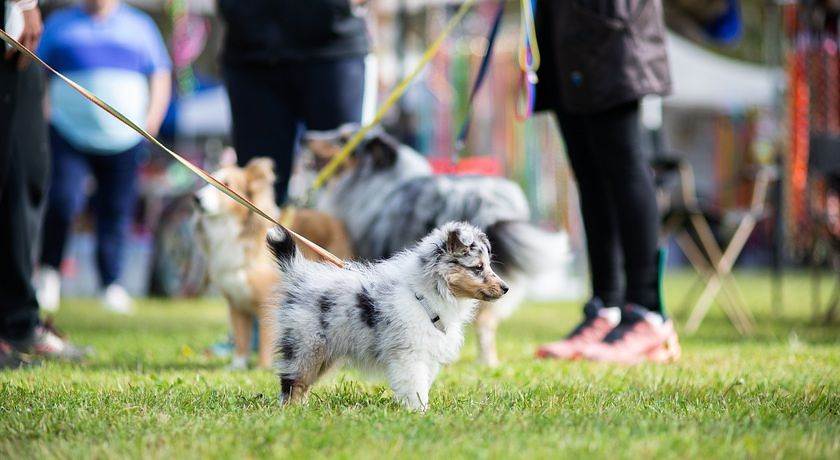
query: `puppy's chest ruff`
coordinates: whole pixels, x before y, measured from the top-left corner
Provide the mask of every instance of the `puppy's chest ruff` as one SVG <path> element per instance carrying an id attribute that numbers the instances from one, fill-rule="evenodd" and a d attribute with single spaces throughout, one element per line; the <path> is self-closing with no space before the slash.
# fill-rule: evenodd
<path id="1" fill-rule="evenodd" d="M 201 229 L 206 247 L 206 254 L 208 269 L 208 275 L 212 283 L 235 305 L 242 307 L 249 306 L 253 302 L 254 292 L 248 278 L 248 270 L 254 267 L 256 263 L 264 263 L 268 267 L 271 262 L 259 260 L 251 255 L 253 242 L 245 241 L 241 238 L 241 227 L 230 220 L 205 222 Z"/>

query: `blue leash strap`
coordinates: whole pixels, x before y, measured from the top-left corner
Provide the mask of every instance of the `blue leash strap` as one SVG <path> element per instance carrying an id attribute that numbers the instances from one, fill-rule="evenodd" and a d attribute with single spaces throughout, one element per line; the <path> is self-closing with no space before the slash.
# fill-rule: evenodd
<path id="1" fill-rule="evenodd" d="M 534 16 L 536 9 L 536 0 L 522 0 L 520 41 L 519 62 L 522 73 L 520 79 L 518 100 L 515 106 L 515 118 L 523 123 L 532 115 L 535 102 L 536 86 L 538 81 L 537 72 L 541 60 L 537 42 Z"/>
<path id="2" fill-rule="evenodd" d="M 455 151 L 453 155 L 453 162 L 458 162 L 461 151 L 466 147 L 466 139 L 468 135 L 471 123 L 472 108 L 474 99 L 481 87 L 487 75 L 492 57 L 494 44 L 497 37 L 504 11 L 505 4 L 505 0 L 500 0 L 498 8 L 491 28 L 487 38 L 488 44 L 470 93 L 466 110 L 466 114 L 461 126 L 458 136 L 455 143 Z"/>

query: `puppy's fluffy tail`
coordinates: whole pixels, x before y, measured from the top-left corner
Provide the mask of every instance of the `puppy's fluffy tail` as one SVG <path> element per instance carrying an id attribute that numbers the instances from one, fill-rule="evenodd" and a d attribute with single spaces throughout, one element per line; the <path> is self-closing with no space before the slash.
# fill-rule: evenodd
<path id="1" fill-rule="evenodd" d="M 536 274 L 561 267 L 564 262 L 570 257 L 568 238 L 565 234 L 548 232 L 526 221 L 504 221 L 493 224 L 485 230 L 490 242 L 494 260 L 499 266 L 499 270 L 505 273 L 513 273 Z"/>
<path id="2" fill-rule="evenodd" d="M 269 249 L 277 261 L 280 268 L 284 271 L 291 265 L 295 258 L 298 250 L 290 233 L 282 227 L 277 226 L 271 229 L 267 235 L 267 244 Z"/>

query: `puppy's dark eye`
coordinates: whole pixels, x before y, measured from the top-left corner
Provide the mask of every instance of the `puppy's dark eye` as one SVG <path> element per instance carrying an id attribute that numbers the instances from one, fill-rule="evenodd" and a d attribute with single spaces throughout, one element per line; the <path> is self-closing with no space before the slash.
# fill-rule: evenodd
<path id="1" fill-rule="evenodd" d="M 472 267 L 473 271 L 474 271 L 477 273 L 482 273 L 484 270 L 484 265 L 483 263 L 479 263 L 478 265 Z"/>

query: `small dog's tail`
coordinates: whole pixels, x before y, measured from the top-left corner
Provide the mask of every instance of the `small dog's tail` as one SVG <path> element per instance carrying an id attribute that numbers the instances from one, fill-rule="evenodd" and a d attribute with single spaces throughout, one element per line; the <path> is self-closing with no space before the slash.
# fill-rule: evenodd
<path id="1" fill-rule="evenodd" d="M 276 226 L 269 231 L 267 235 L 267 243 L 268 247 L 283 271 L 294 261 L 298 250 L 296 245 L 290 233 L 284 227 Z"/>
<path id="2" fill-rule="evenodd" d="M 552 233 L 544 230 L 526 221 L 504 221 L 493 224 L 485 230 L 490 242 L 494 260 L 499 266 L 499 270 L 504 273 L 517 272 L 527 274 L 535 274 L 545 271 L 560 268 L 570 256 L 568 237 L 562 233 Z"/>

